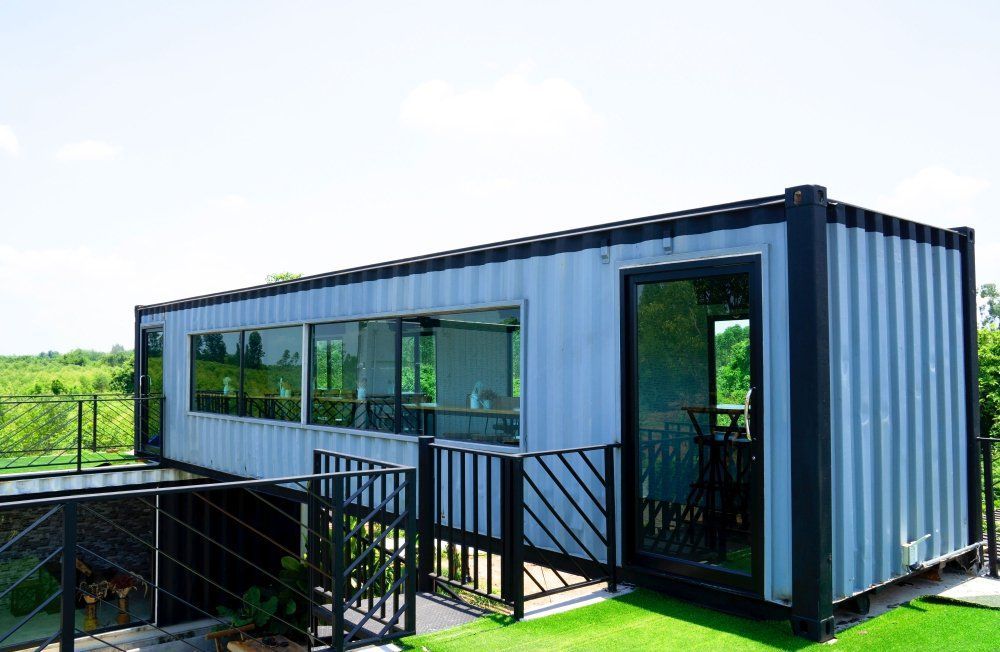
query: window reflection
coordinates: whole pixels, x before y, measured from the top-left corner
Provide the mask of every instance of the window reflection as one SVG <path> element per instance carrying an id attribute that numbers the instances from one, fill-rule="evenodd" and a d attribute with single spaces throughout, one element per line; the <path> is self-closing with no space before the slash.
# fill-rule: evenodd
<path id="1" fill-rule="evenodd" d="M 244 363 L 244 416 L 299 422 L 301 417 L 302 329 L 297 327 L 254 330 L 246 332 Z"/>
<path id="2" fill-rule="evenodd" d="M 197 335 L 192 337 L 192 352 L 193 356 L 192 375 L 192 410 L 220 414 L 237 415 L 240 377 L 240 345 L 241 333 L 237 331 Z"/>
<path id="3" fill-rule="evenodd" d="M 381 432 L 396 432 L 396 320 L 369 320 L 318 325 L 312 328 L 312 391 L 310 417 L 310 423 L 356 428 Z"/>
<path id="4" fill-rule="evenodd" d="M 442 438 L 491 443 L 517 444 L 520 436 L 520 325 L 518 309 L 500 309 L 409 318 L 403 321 L 404 389 L 403 400 L 404 432 L 427 434 Z M 415 379 L 407 387 L 406 377 Z"/>

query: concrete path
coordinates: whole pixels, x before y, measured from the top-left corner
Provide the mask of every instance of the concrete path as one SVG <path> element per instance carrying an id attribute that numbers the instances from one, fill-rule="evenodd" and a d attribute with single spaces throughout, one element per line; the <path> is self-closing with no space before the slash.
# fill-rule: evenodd
<path id="1" fill-rule="evenodd" d="M 975 602 L 969 598 L 974 596 L 979 600 L 993 600 L 995 605 L 1000 606 L 1000 581 L 982 576 L 975 576 L 957 572 L 945 571 L 939 580 L 932 580 L 925 576 L 908 579 L 877 590 L 871 597 L 870 612 L 864 615 L 855 614 L 846 609 L 835 609 L 836 628 L 838 632 L 883 614 L 890 610 L 914 599 L 926 596 L 938 596 L 971 602 Z"/>

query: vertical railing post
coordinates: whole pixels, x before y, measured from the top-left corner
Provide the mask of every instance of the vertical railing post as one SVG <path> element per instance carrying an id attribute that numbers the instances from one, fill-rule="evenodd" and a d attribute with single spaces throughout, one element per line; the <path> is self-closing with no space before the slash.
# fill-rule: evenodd
<path id="1" fill-rule="evenodd" d="M 76 541 L 77 507 L 75 503 L 70 502 L 63 505 L 63 542 L 61 568 L 61 597 L 60 652 L 70 652 L 74 649 L 75 633 L 76 629 L 75 625 L 76 571 Z M 80 405 L 82 411 L 82 401 Z"/>
<path id="2" fill-rule="evenodd" d="M 435 555 L 434 524 L 436 519 L 434 499 L 435 495 L 435 479 L 434 456 L 431 445 L 434 441 L 434 436 L 418 436 L 418 487 L 414 487 L 415 499 L 419 501 L 419 517 L 417 524 L 419 531 L 417 538 L 419 549 L 418 572 L 419 582 L 419 590 L 425 592 L 433 592 L 433 577 Z M 408 486 L 408 498 L 412 488 Z"/>
<path id="3" fill-rule="evenodd" d="M 524 458 L 515 456 L 510 459 L 510 477 L 511 505 L 509 541 L 510 540 L 510 573 L 509 577 L 514 620 L 521 620 L 524 614 Z"/>
<path id="4" fill-rule="evenodd" d="M 92 408 L 93 406 L 92 415 L 92 451 L 96 453 L 97 452 L 98 430 L 98 398 L 96 394 L 92 398 Z"/>
<path id="5" fill-rule="evenodd" d="M 82 470 L 82 445 L 83 423 L 83 400 L 77 400 L 77 427 L 76 450 L 76 467 L 78 473 Z"/>
<path id="6" fill-rule="evenodd" d="M 317 536 L 319 529 L 317 503 L 316 497 L 319 486 L 318 480 L 309 480 L 307 484 L 306 520 L 308 527 L 306 534 L 306 555 L 308 586 L 307 604 L 308 622 L 308 628 L 311 635 L 318 638 L 318 622 L 316 606 L 317 580 L 316 565 L 320 563 L 319 547 L 322 545 Z M 320 460 L 318 455 L 314 454 L 313 465 L 313 474 L 317 476 L 320 472 Z"/>
<path id="7" fill-rule="evenodd" d="M 345 603 L 344 571 L 345 565 L 344 555 L 345 549 L 344 541 L 345 531 L 346 507 L 344 503 L 344 484 L 348 476 L 344 477 L 337 476 L 333 478 L 331 490 L 332 524 L 331 538 L 332 544 L 331 593 L 332 628 L 331 645 L 334 652 L 342 652 L 345 648 L 345 611 L 348 607 Z"/>
<path id="8" fill-rule="evenodd" d="M 617 591 L 618 578 L 617 571 L 617 528 L 616 505 L 617 497 L 615 467 L 614 446 L 609 445 L 604 448 L 604 455 L 605 475 L 604 479 L 605 487 L 606 536 L 607 544 L 607 561 L 609 574 L 608 579 L 608 590 L 611 594 Z"/>
<path id="9" fill-rule="evenodd" d="M 989 561 L 989 572 L 991 577 L 996 578 L 1000 577 L 1000 564 L 998 564 L 996 509 L 994 497 L 994 480 L 992 474 L 992 448 L 994 441 L 989 438 L 981 438 L 984 480 L 983 487 L 985 498 L 987 537 L 987 541 Z"/>
<path id="10" fill-rule="evenodd" d="M 511 552 L 511 516 L 514 511 L 511 492 L 511 479 L 510 458 L 502 455 L 499 459 L 500 519 L 499 535 L 500 539 L 500 593 L 501 599 L 509 604 L 513 604 L 511 584 L 512 565 Z"/>
<path id="11" fill-rule="evenodd" d="M 406 553 L 406 576 L 404 584 L 405 598 L 405 617 L 404 628 L 406 632 L 416 632 L 416 612 L 417 570 L 415 562 L 417 558 L 417 544 L 415 540 L 417 536 L 417 476 L 415 470 L 411 469 L 403 473 L 405 488 L 404 504 L 407 513 L 405 537 Z M 419 564 L 427 563 L 428 571 L 432 568 L 430 558 L 424 561 L 422 549 Z M 432 540 L 429 547 L 433 550 Z M 399 474 L 395 474 L 398 482 Z M 420 578 L 425 577 L 421 572 Z"/>
<path id="12" fill-rule="evenodd" d="M 165 454 L 165 396 L 161 395 L 158 399 L 159 408 L 158 421 L 158 429 L 157 434 L 159 438 L 158 454 L 161 460 Z"/>

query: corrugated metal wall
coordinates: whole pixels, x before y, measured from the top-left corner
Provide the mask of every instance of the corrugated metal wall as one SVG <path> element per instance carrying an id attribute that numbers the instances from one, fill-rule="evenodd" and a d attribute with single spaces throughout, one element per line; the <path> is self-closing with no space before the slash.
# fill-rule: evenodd
<path id="1" fill-rule="evenodd" d="M 188 413 L 189 371 L 187 338 L 192 331 L 418 311 L 433 311 L 478 305 L 523 304 L 522 438 L 525 451 L 620 441 L 620 422 L 619 275 L 621 267 L 719 255 L 762 252 L 764 261 L 764 320 L 767 452 L 767 534 L 765 597 L 786 601 L 791 594 L 788 422 L 787 276 L 784 223 L 672 238 L 673 254 L 665 255 L 662 239 L 611 247 L 611 263 L 602 263 L 598 248 L 419 274 L 143 316 L 143 323 L 165 322 L 166 456 L 245 476 L 274 477 L 311 471 L 311 450 L 319 448 L 410 464 L 417 462 L 413 437 L 367 434 L 291 424 L 265 423 Z"/>
<path id="2" fill-rule="evenodd" d="M 920 545 L 920 559 L 925 560 L 960 549 L 967 544 L 966 456 L 960 252 L 833 223 L 828 225 L 830 325 L 834 599 L 846 597 L 904 573 L 901 544 L 931 533 L 930 540 Z"/>
<path id="3" fill-rule="evenodd" d="M 174 469 L 158 469 L 122 470 L 98 473 L 85 473 L 72 475 L 44 476 L 20 479 L 15 478 L 0 482 L 0 500 L 16 498 L 25 499 L 34 494 L 53 492 L 82 492 L 120 486 L 123 490 L 136 485 L 158 482 L 164 483 L 195 479 L 199 476 Z"/>

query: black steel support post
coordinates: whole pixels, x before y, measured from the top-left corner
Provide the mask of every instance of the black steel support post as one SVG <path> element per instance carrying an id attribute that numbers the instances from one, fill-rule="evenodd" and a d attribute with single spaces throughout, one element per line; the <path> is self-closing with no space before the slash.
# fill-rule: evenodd
<path id="1" fill-rule="evenodd" d="M 92 399 L 93 412 L 92 417 L 92 451 L 96 453 L 98 444 L 98 398 L 95 394 Z"/>
<path id="2" fill-rule="evenodd" d="M 417 569 L 419 590 L 423 592 L 434 592 L 432 575 L 434 570 L 435 550 L 434 532 L 435 512 L 435 481 L 434 452 L 431 445 L 434 441 L 433 436 L 419 436 L 418 441 L 418 485 L 416 489 L 416 497 L 419 502 L 419 512 L 418 523 L 419 533 L 417 539 L 419 548 Z M 410 494 L 411 487 L 407 488 Z"/>
<path id="3" fill-rule="evenodd" d="M 76 451 L 76 468 L 79 473 L 82 469 L 82 451 L 83 421 L 83 401 L 79 400 L 77 403 L 77 428 Z"/>
<path id="4" fill-rule="evenodd" d="M 61 566 L 61 611 L 60 652 L 68 652 L 73 650 L 75 646 L 76 586 L 76 562 L 77 504 L 70 502 L 63 505 L 63 544 Z"/>
<path id="5" fill-rule="evenodd" d="M 307 561 L 308 595 L 309 631 L 318 639 L 319 621 L 317 615 L 317 588 L 319 584 L 319 580 L 316 570 L 317 566 L 324 557 L 320 551 L 322 543 L 318 536 L 321 529 L 319 518 L 318 496 L 322 486 L 319 480 L 309 480 L 307 484 L 307 501 L 306 506 L 307 512 L 306 519 L 308 524 L 307 535 L 306 557 Z M 316 476 L 321 473 L 321 460 L 319 456 L 314 454 L 313 459 L 313 472 Z M 336 604 L 331 606 L 336 609 Z"/>
<path id="6" fill-rule="evenodd" d="M 417 557 L 417 494 L 417 483 L 416 472 L 412 469 L 404 472 L 405 486 L 404 502 L 407 515 L 405 528 L 406 562 L 406 575 L 404 587 L 405 599 L 404 629 L 407 633 L 416 631 L 416 612 L 417 568 L 413 562 Z M 422 555 L 418 563 L 423 563 Z M 433 549 L 433 541 L 429 547 Z M 432 563 L 429 558 L 426 563 Z"/>
<path id="7" fill-rule="evenodd" d="M 785 204 L 788 256 L 789 358 L 791 446 L 792 626 L 796 634 L 817 641 L 830 640 L 834 633 L 832 580 L 832 506 L 827 232 L 827 192 L 823 186 L 806 185 L 785 189 Z"/>
<path id="8" fill-rule="evenodd" d="M 511 481 L 511 457 L 504 456 L 499 459 L 500 509 L 500 594 L 502 601 L 512 605 L 512 554 L 511 549 L 512 539 L 511 535 L 512 527 L 511 518 L 515 508 L 512 500 Z"/>
<path id="9" fill-rule="evenodd" d="M 134 342 L 133 389 L 132 393 L 134 406 L 133 415 L 133 426 L 134 450 L 142 450 L 141 431 L 141 420 L 139 396 L 141 395 L 140 381 L 142 373 L 142 360 L 143 354 L 139 308 L 139 306 L 135 306 L 134 313 Z"/>
<path id="10" fill-rule="evenodd" d="M 966 427 L 967 451 L 968 533 L 969 545 L 982 541 L 982 524 L 983 516 L 981 502 L 982 493 L 980 461 L 982 450 L 980 446 L 980 409 L 978 379 L 978 325 L 974 246 L 976 233 L 973 228 L 962 227 L 953 229 L 963 236 L 960 245 L 962 273 L 964 365 L 965 399 L 967 419 Z"/>
<path id="11" fill-rule="evenodd" d="M 510 511 L 509 550 L 509 578 L 514 620 L 521 620 L 524 616 L 524 466 L 524 457 L 513 457 L 509 459 L 511 504 L 515 508 Z"/>
<path id="12" fill-rule="evenodd" d="M 344 575 L 345 563 L 345 537 L 344 524 L 348 521 L 344 502 L 346 477 L 333 477 L 331 484 L 332 521 L 333 525 L 331 534 L 332 544 L 331 592 L 332 622 L 331 648 L 337 652 L 342 652 L 345 648 L 345 610 L 349 607 L 346 603 Z"/>
<path id="13" fill-rule="evenodd" d="M 617 499 L 615 469 L 615 448 L 607 445 L 604 449 L 605 478 L 604 476 L 605 490 L 606 529 L 608 576 L 608 591 L 612 593 L 616 592 L 618 583 L 617 566 L 617 518 L 616 503 Z"/>

